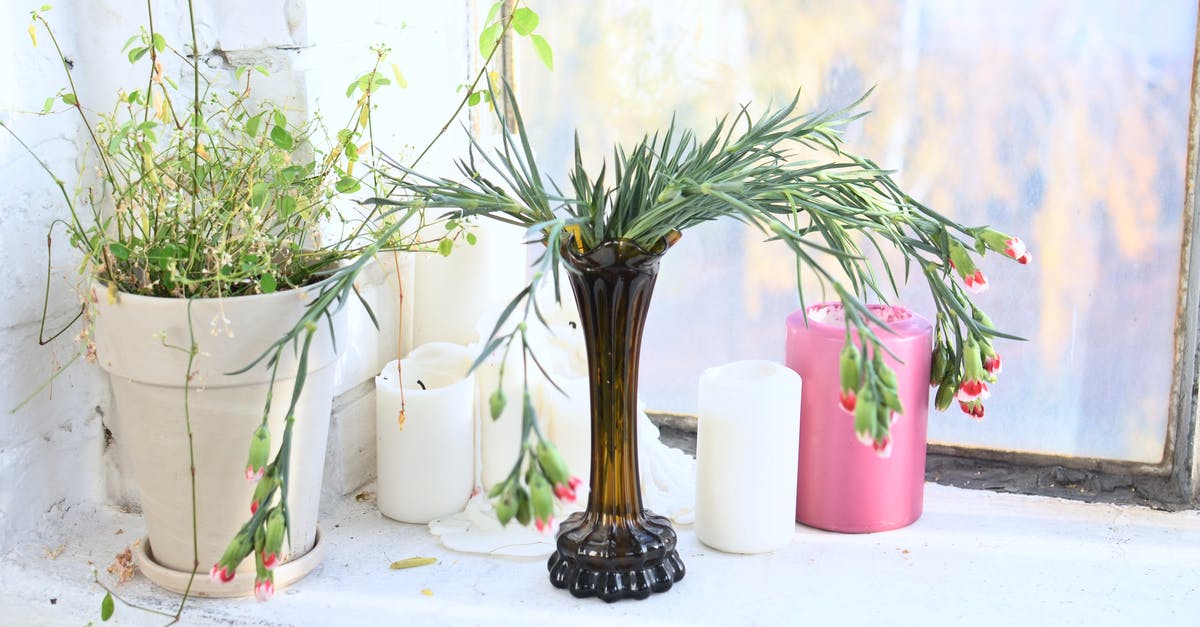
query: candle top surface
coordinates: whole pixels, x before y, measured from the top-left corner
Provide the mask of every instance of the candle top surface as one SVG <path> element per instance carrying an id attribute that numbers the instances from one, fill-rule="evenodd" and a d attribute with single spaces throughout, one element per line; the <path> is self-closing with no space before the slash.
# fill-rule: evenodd
<path id="1" fill-rule="evenodd" d="M 808 306 L 806 309 L 797 310 L 787 317 L 787 326 L 793 331 L 806 330 L 815 334 L 843 337 L 846 331 L 845 311 L 841 302 L 825 302 Z M 924 335 L 932 326 L 928 320 L 905 307 L 897 305 L 871 304 L 866 306 L 872 314 L 883 322 L 895 334 L 901 336 Z M 868 321 L 874 327 L 879 327 L 876 323 Z"/>

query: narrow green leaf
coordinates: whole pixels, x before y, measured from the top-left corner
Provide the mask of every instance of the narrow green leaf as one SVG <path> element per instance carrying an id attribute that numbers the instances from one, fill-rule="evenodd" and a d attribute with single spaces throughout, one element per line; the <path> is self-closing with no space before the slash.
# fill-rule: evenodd
<path id="1" fill-rule="evenodd" d="M 294 139 L 290 133 L 282 126 L 274 126 L 270 133 L 271 141 L 278 147 L 284 150 L 290 150 L 294 145 Z"/>
<path id="2" fill-rule="evenodd" d="M 541 35 L 533 34 L 530 39 L 535 52 L 539 58 L 548 69 L 553 70 L 553 55 L 552 50 L 549 44 Z"/>
<path id="3" fill-rule="evenodd" d="M 352 193 L 361 189 L 361 183 L 355 178 L 348 176 L 344 176 L 335 183 L 335 189 L 341 193 Z"/>
<path id="4" fill-rule="evenodd" d="M 115 609 L 114 601 L 111 593 L 107 592 L 102 600 L 100 613 L 102 622 L 106 622 L 113 616 Z"/>
<path id="5" fill-rule="evenodd" d="M 42 12 L 50 11 L 53 7 L 49 4 L 42 4 L 39 10 Z"/>
<path id="6" fill-rule="evenodd" d="M 44 103 L 41 113 L 45 114 L 50 112 L 53 106 L 55 99 L 54 97 L 47 97 Z"/>
<path id="7" fill-rule="evenodd" d="M 429 557 L 413 557 L 392 562 L 390 565 L 390 569 L 396 570 L 401 569 L 405 569 L 423 566 L 435 564 L 438 562 L 437 558 Z"/>
<path id="8" fill-rule="evenodd" d="M 513 29 L 522 36 L 528 36 L 535 30 L 539 22 L 539 17 L 533 10 L 526 7 L 522 7 L 517 9 L 513 14 L 512 22 L 511 24 Z"/>

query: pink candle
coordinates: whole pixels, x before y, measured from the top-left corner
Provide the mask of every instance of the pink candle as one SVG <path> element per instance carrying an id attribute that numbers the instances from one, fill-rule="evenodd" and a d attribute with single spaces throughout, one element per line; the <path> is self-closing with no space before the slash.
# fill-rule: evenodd
<path id="1" fill-rule="evenodd" d="M 915 521 L 922 514 L 932 330 L 931 322 L 899 306 L 872 305 L 870 310 L 892 329 L 875 329 L 876 335 L 900 360 L 884 354 L 885 361 L 897 374 L 899 396 L 905 411 L 891 424 L 891 456 L 882 457 L 856 439 L 853 417 L 839 407 L 839 355 L 846 339 L 842 306 L 836 302 L 809 306 L 807 326 L 801 309 L 787 317 L 786 365 L 801 375 L 803 382 L 800 430 L 796 520 L 806 525 L 838 532 L 861 533 L 901 528 Z"/>

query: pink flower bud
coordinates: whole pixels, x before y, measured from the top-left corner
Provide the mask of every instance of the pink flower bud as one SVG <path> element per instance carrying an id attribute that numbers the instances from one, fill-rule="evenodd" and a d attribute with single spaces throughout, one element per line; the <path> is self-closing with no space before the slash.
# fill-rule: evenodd
<path id="1" fill-rule="evenodd" d="M 1023 265 L 1027 265 L 1032 262 L 1032 256 L 1030 252 L 1026 251 L 1020 256 L 1016 258 L 1017 262 Z"/>
<path id="2" fill-rule="evenodd" d="M 277 567 L 280 561 L 277 553 L 265 553 L 262 560 L 263 566 L 266 570 L 271 571 Z"/>
<path id="3" fill-rule="evenodd" d="M 540 518 L 535 518 L 535 527 L 539 533 L 547 533 L 552 531 L 555 526 L 553 516 L 548 516 L 544 519 Z"/>
<path id="4" fill-rule="evenodd" d="M 257 601 L 264 602 L 270 601 L 274 594 L 273 580 L 270 578 L 265 579 L 256 580 L 254 586 L 254 595 Z"/>
<path id="5" fill-rule="evenodd" d="M 245 473 L 245 478 L 249 481 L 258 481 L 265 475 L 265 467 L 260 467 L 256 469 L 251 465 L 247 465 Z"/>
<path id="6" fill-rule="evenodd" d="M 560 500 L 568 502 L 574 502 L 576 499 L 576 491 L 568 485 L 560 484 L 554 487 L 554 495 Z"/>
<path id="7" fill-rule="evenodd" d="M 256 513 L 259 507 L 259 501 L 257 500 L 253 500 L 250 506 L 250 511 L 252 515 Z"/>
<path id="8" fill-rule="evenodd" d="M 1026 252 L 1026 247 L 1019 237 L 1013 237 L 1006 240 L 1005 243 L 1004 254 L 1018 261 Z"/>
<path id="9" fill-rule="evenodd" d="M 984 360 L 984 369 L 989 373 L 993 375 L 997 375 L 1001 373 L 1002 367 L 1002 363 L 999 354 L 993 354 L 992 356 Z"/>
<path id="10" fill-rule="evenodd" d="M 852 415 L 854 414 L 856 405 L 856 396 L 854 390 L 844 390 L 839 393 L 839 405 L 844 411 Z"/>
<path id="11" fill-rule="evenodd" d="M 215 584 L 222 584 L 231 581 L 234 577 L 234 573 L 231 569 L 224 567 L 219 563 L 216 563 L 212 568 L 210 572 L 210 580 Z"/>
<path id="12" fill-rule="evenodd" d="M 873 442 L 872 446 L 878 457 L 883 458 L 889 458 L 892 451 L 892 443 L 889 437 L 885 437 L 882 442 L 878 441 Z"/>
<path id="13" fill-rule="evenodd" d="M 981 270 L 976 269 L 973 275 L 965 275 L 963 279 L 967 291 L 976 294 L 982 293 L 988 289 L 988 282 Z"/>
<path id="14" fill-rule="evenodd" d="M 961 402 L 971 402 L 990 397 L 990 392 L 986 383 L 981 380 L 976 379 L 963 381 L 957 393 L 956 398 Z"/>
<path id="15" fill-rule="evenodd" d="M 572 476 L 569 481 L 569 484 L 572 489 L 578 489 L 579 486 L 582 485 L 582 479 L 577 476 Z"/>

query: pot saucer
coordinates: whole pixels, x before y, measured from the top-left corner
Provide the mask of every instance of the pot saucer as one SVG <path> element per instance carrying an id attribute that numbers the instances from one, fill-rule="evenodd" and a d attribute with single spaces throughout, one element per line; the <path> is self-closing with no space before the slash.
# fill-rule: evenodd
<path id="1" fill-rule="evenodd" d="M 180 594 L 186 590 L 191 573 L 187 571 L 180 571 L 161 565 L 154 560 L 149 538 L 145 537 L 139 544 L 137 565 L 139 569 L 150 581 L 167 590 Z M 235 580 L 217 585 L 211 581 L 207 567 L 203 567 L 196 575 L 189 592 L 191 596 L 217 598 L 249 597 L 254 595 L 254 571 L 239 572 Z M 322 561 L 326 548 L 319 527 L 315 535 L 314 546 L 306 554 L 279 565 L 274 571 L 274 585 L 277 593 L 307 575 Z"/>

